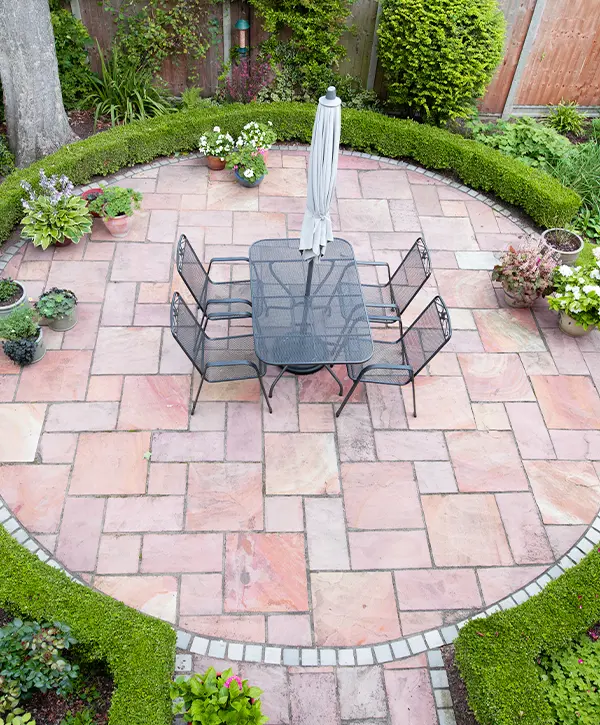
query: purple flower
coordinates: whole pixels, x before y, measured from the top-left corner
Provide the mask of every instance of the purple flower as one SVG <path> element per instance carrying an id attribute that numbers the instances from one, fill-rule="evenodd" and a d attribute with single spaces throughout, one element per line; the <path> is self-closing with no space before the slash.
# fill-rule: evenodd
<path id="1" fill-rule="evenodd" d="M 240 689 L 242 689 L 242 681 L 239 677 L 234 675 L 234 676 L 229 677 L 224 684 L 225 688 L 229 688 L 232 681 L 236 681 Z"/>

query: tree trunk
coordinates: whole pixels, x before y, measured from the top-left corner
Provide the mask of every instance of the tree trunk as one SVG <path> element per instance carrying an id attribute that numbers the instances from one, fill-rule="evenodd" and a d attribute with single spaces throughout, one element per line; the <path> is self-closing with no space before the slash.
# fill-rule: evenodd
<path id="1" fill-rule="evenodd" d="M 2 82 L 9 145 L 16 158 L 17 166 L 24 167 L 36 160 L 57 150 L 65 144 L 77 138 L 71 130 L 63 104 L 48 0 L 0 0 L 0 78 Z"/>

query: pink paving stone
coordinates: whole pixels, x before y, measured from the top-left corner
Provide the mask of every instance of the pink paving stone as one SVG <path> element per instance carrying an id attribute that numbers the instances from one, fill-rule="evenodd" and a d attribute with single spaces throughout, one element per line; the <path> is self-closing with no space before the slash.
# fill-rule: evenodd
<path id="1" fill-rule="evenodd" d="M 394 461 L 404 460 L 408 461 L 419 460 L 448 460 L 448 454 L 442 432 L 434 431 L 425 432 L 415 431 L 375 431 L 375 441 L 378 458 L 381 460 Z"/>
<path id="2" fill-rule="evenodd" d="M 309 564 L 310 570 L 345 570 L 350 569 L 350 564 L 342 500 L 338 498 L 332 499 L 305 499 L 306 530 Z"/>
<path id="3" fill-rule="evenodd" d="M 231 461 L 262 461 L 262 431 L 261 406 L 257 403 L 236 403 L 232 402 L 228 404 L 227 415 L 226 460 Z"/>
<path id="4" fill-rule="evenodd" d="M 187 481 L 187 465 L 183 463 L 150 463 L 148 479 L 148 494 L 155 495 L 183 495 L 186 493 Z"/>
<path id="5" fill-rule="evenodd" d="M 260 401 L 260 387 L 257 379 L 250 379 L 246 380 L 230 382 L 220 384 L 218 383 L 212 384 L 208 383 L 203 386 L 199 400 L 212 402 L 223 401 L 256 402 Z"/>
<path id="6" fill-rule="evenodd" d="M 506 408 L 519 449 L 522 459 L 544 459 L 556 457 L 552 443 L 537 403 L 507 403 Z"/>
<path id="7" fill-rule="evenodd" d="M 321 403 L 328 402 L 341 403 L 342 398 L 339 395 L 339 387 L 327 370 L 323 369 L 317 373 L 310 375 L 300 376 L 298 380 L 299 392 L 299 403 Z M 347 390 L 352 383 L 348 376 L 345 366 L 336 366 L 334 370 L 342 383 L 344 390 Z M 352 397 L 354 403 L 364 402 L 366 400 L 363 386 L 359 386 Z"/>
<path id="8" fill-rule="evenodd" d="M 361 190 L 358 179 L 358 171 L 353 169 L 340 169 L 338 172 L 336 182 L 336 194 L 338 198 L 362 198 Z"/>
<path id="9" fill-rule="evenodd" d="M 45 427 L 46 431 L 56 432 L 105 431 L 115 429 L 118 410 L 118 404 L 114 402 L 75 402 L 73 403 L 55 403 L 50 406 Z"/>
<path id="10" fill-rule="evenodd" d="M 476 233 L 498 233 L 500 230 L 493 209 L 486 203 L 476 200 L 466 201 L 466 205 L 473 228 Z"/>
<path id="11" fill-rule="evenodd" d="M 437 192 L 437 188 L 433 185 L 412 186 L 412 195 L 419 215 L 434 216 L 443 214 Z"/>
<path id="12" fill-rule="evenodd" d="M 490 308 L 495 309 L 498 305 L 488 272 L 479 270 L 441 270 L 436 270 L 435 275 L 439 291 L 447 306 L 461 308 Z"/>
<path id="13" fill-rule="evenodd" d="M 164 328 L 162 338 L 162 345 L 160 348 L 160 363 L 159 372 L 162 374 L 192 374 L 193 367 L 191 363 L 171 334 L 170 330 Z M 203 391 L 210 387 L 205 386 Z M 210 386 L 212 388 L 217 386 Z"/>
<path id="14" fill-rule="evenodd" d="M 307 162 L 307 154 L 297 154 L 291 153 L 287 154 L 283 153 L 281 158 L 283 167 L 296 168 L 306 168 Z"/>
<path id="15" fill-rule="evenodd" d="M 211 573 L 207 574 L 184 574 L 181 578 L 181 589 L 179 601 L 179 616 L 194 615 L 209 615 L 222 613 L 222 600 L 223 596 L 222 577 L 220 573 Z"/>
<path id="16" fill-rule="evenodd" d="M 464 201 L 454 200 L 441 200 L 440 203 L 443 215 L 450 217 L 464 216 L 468 216 L 468 213 L 466 205 Z"/>
<path id="17" fill-rule="evenodd" d="M 132 241 L 141 242 L 145 241 L 149 218 L 149 213 L 144 210 L 134 214 L 129 231 L 126 233 L 125 237 L 119 239 L 119 244 Z M 104 223 L 100 220 L 95 219 L 93 223 L 91 238 L 94 241 L 113 240 L 112 236 L 108 231 Z M 151 193 L 147 196 L 154 196 Z M 142 208 L 145 208 L 143 203 Z"/>
<path id="18" fill-rule="evenodd" d="M 133 316 L 136 294 L 136 284 L 133 282 L 109 282 L 107 285 L 101 320 L 102 326 L 109 326 L 130 325 L 133 320 Z"/>
<path id="19" fill-rule="evenodd" d="M 401 391 L 398 387 L 385 385 L 371 385 L 366 387 L 373 427 L 376 429 L 406 429 L 408 425 Z"/>
<path id="20" fill-rule="evenodd" d="M 360 172 L 359 177 L 363 198 L 368 199 L 412 199 L 411 191 L 405 171 L 401 170 L 372 170 Z"/>
<path id="21" fill-rule="evenodd" d="M 184 573 L 221 572 L 223 560 L 223 535 L 215 533 L 182 533 L 178 534 L 158 533 L 144 535 L 141 565 L 141 571 L 147 573 Z"/>
<path id="22" fill-rule="evenodd" d="M 473 314 L 486 352 L 545 352 L 546 349 L 530 310 L 526 309 L 507 309 L 494 310 L 474 310 Z"/>
<path id="23" fill-rule="evenodd" d="M 425 216 L 421 214 L 420 220 L 424 238 L 429 248 L 435 250 L 458 251 L 478 251 L 478 246 L 469 219 L 464 217 Z M 473 288 L 472 292 L 475 293 L 477 288 Z M 441 214 L 440 208 L 437 214 Z"/>
<path id="24" fill-rule="evenodd" d="M 454 493 L 458 491 L 452 467 L 449 462 L 422 462 L 418 461 L 414 463 L 418 484 L 420 494 L 443 493 Z"/>
<path id="25" fill-rule="evenodd" d="M 514 354 L 496 354 L 488 353 L 478 354 L 462 353 L 458 356 L 471 401 L 490 402 L 536 400 L 518 355 Z"/>
<path id="26" fill-rule="evenodd" d="M 86 399 L 90 402 L 111 402 L 120 400 L 123 384 L 123 376 L 96 376 L 92 375 L 89 380 Z"/>
<path id="27" fill-rule="evenodd" d="M 170 314 L 170 306 L 167 304 L 142 304 L 135 307 L 134 320 L 133 324 L 136 326 L 160 326 L 165 327 L 169 326 Z"/>
<path id="28" fill-rule="evenodd" d="M 560 559 L 584 534 L 587 528 L 587 525 L 546 525 L 546 532 L 555 557 L 556 559 Z"/>
<path id="29" fill-rule="evenodd" d="M 23 368 L 16 398 L 19 401 L 53 401 L 84 400 L 92 357 L 92 351 L 83 351 L 49 350 L 42 360 L 35 365 Z"/>
<path id="30" fill-rule="evenodd" d="M 424 569 L 396 571 L 394 575 L 398 597 L 399 606 L 401 610 L 409 610 L 468 609 L 481 606 L 481 600 L 474 570 L 470 569 Z"/>
<path id="31" fill-rule="evenodd" d="M 379 164 L 376 160 L 347 154 L 341 154 L 339 158 L 338 165 L 340 169 L 376 169 L 380 168 Z"/>
<path id="32" fill-rule="evenodd" d="M 91 304 L 81 303 L 77 305 L 78 315 L 78 322 L 74 328 L 64 333 L 64 340 L 62 344 L 62 350 L 72 350 L 94 349 L 99 323 L 101 306 L 98 304 Z"/>
<path id="33" fill-rule="evenodd" d="M 384 674 L 392 725 L 405 725 L 410 722 L 420 725 L 434 725 L 438 722 L 431 684 L 427 669 L 416 669 L 412 670 L 385 670 Z"/>
<path id="34" fill-rule="evenodd" d="M 286 237 L 286 218 L 284 214 L 278 213 L 264 212 L 238 211 L 234 212 L 233 233 L 233 237 L 236 245 L 243 245 L 250 244 L 260 238 L 282 238 Z"/>
<path id="35" fill-rule="evenodd" d="M 437 377 L 418 377 L 415 382 L 417 403 L 417 418 L 413 414 L 412 391 L 409 386 L 404 386 L 402 390 L 409 428 L 414 429 L 430 429 L 434 430 L 455 429 L 475 429 L 475 422 L 464 382 L 460 377 Z"/>
<path id="36" fill-rule="evenodd" d="M 338 202 L 342 228 L 343 231 L 393 231 L 392 221 L 387 201 L 383 199 L 340 199 Z"/>
<path id="37" fill-rule="evenodd" d="M 96 567 L 96 561 L 102 527 L 102 520 L 105 503 L 103 498 L 80 498 L 66 497 L 60 530 L 57 542 L 56 555 L 60 562 L 70 569 L 76 571 L 94 571 Z"/>
<path id="38" fill-rule="evenodd" d="M 526 461 L 524 463 L 536 501 L 540 510 L 544 524 L 589 524 L 594 518 L 600 506 L 600 483 L 593 466 L 590 462 L 570 461 Z"/>
<path id="39" fill-rule="evenodd" d="M 180 164 L 172 165 L 160 167 L 156 189 L 157 193 L 196 194 L 202 194 L 206 193 L 208 182 L 208 168 L 199 166 L 188 166 Z"/>
<path id="40" fill-rule="evenodd" d="M 139 281 L 160 282 L 168 282 L 169 278 L 173 248 L 171 244 L 147 244 L 121 243 L 116 250 L 111 273 L 111 280 L 115 282 Z"/>
<path id="41" fill-rule="evenodd" d="M 164 430 L 183 429 L 188 428 L 188 404 L 190 393 L 190 380 L 188 376 L 175 376 L 153 375 L 151 376 L 126 376 L 125 378 L 118 424 L 118 429 L 125 430 L 162 429 Z"/>
<path id="42" fill-rule="evenodd" d="M 147 496 L 124 497 L 112 497 L 108 499 L 107 504 L 104 525 L 104 531 L 108 533 L 156 531 L 178 531 L 183 528 L 184 496 Z"/>
<path id="43" fill-rule="evenodd" d="M 63 500 L 67 488 L 69 473 L 69 466 L 59 465 L 15 465 L 3 467 L 0 479 L 0 493 L 10 510 L 29 531 L 44 533 L 53 533 L 57 531 L 61 515 Z"/>
<path id="44" fill-rule="evenodd" d="M 401 623 L 403 635 L 407 636 L 411 634 L 417 633 L 443 626 L 444 624 L 442 613 L 437 611 L 405 611 L 400 612 Z M 399 662 L 406 662 L 405 659 Z"/>
<path id="45" fill-rule="evenodd" d="M 241 676 L 262 689 L 261 702 L 261 712 L 269 718 L 269 723 L 285 725 L 289 722 L 289 691 L 286 668 L 244 663 L 241 667 Z M 205 667 L 199 671 L 205 671 Z"/>
<path id="46" fill-rule="evenodd" d="M 208 189 L 207 202 L 207 209 L 212 210 L 251 211 L 259 211 L 259 188 L 246 188 L 239 185 L 234 179 L 229 183 L 211 184 Z"/>
<path id="47" fill-rule="evenodd" d="M 177 229 L 178 219 L 178 212 L 174 210 L 155 210 L 150 213 L 150 219 L 146 238 L 148 242 L 167 243 L 174 243 Z"/>
<path id="48" fill-rule="evenodd" d="M 393 271 L 400 262 L 400 253 L 411 248 L 419 234 L 420 229 L 418 217 L 414 211 L 416 221 L 411 221 L 410 213 L 400 221 L 399 212 L 395 211 L 395 206 L 392 206 L 392 214 L 395 228 L 402 226 L 418 228 L 414 231 L 381 232 L 369 234 L 371 244 L 358 244 L 349 238 L 350 233 L 345 233 L 345 238 L 352 242 L 356 258 L 373 260 L 373 250 L 382 250 L 376 252 L 378 261 L 386 261 L 380 257 L 386 252 L 392 252 L 397 253 L 396 258 L 388 260 Z M 367 273 L 376 271 L 367 269 L 360 270 L 361 279 L 369 283 L 378 281 L 368 277 Z M 397 205 L 402 204 L 408 206 L 413 202 L 395 201 L 390 204 Z"/>
<path id="49" fill-rule="evenodd" d="M 71 463 L 74 457 L 78 438 L 76 434 L 72 433 L 44 433 L 41 438 L 40 443 L 40 452 L 42 463 Z"/>
<path id="50" fill-rule="evenodd" d="M 490 605 L 505 598 L 528 584 L 543 573 L 546 567 L 544 566 L 512 566 L 510 567 L 498 567 L 478 569 L 478 574 L 485 605 Z"/>
<path id="51" fill-rule="evenodd" d="M 158 372 L 158 362 L 160 346 L 161 330 L 156 328 L 106 327 L 101 327 L 98 336 L 92 369 L 92 374 L 150 374 Z"/>
<path id="52" fill-rule="evenodd" d="M 17 375 L 6 375 L 0 375 L 0 402 L 12 402 L 19 380 Z"/>
<path id="53" fill-rule="evenodd" d="M 482 353 L 484 349 L 478 332 L 474 330 L 455 330 L 450 341 L 447 345 L 446 350 L 458 353 Z"/>
<path id="54" fill-rule="evenodd" d="M 356 532 L 350 531 L 348 535 L 353 569 L 396 569 L 430 567 L 431 560 L 425 531 L 380 531 L 372 532 L 368 531 Z"/>
<path id="55" fill-rule="evenodd" d="M 401 635 L 391 573 L 387 572 L 326 572 L 311 574 L 311 585 L 315 639 L 318 646 L 353 646 L 391 640 Z"/>
<path id="56" fill-rule="evenodd" d="M 89 261 L 112 261 L 116 244 L 115 242 L 94 242 L 90 241 L 86 247 L 84 260 Z"/>
<path id="57" fill-rule="evenodd" d="M 587 375 L 589 371 L 583 356 L 577 344 L 576 339 L 569 337 L 556 328 L 544 329 L 543 334 L 560 375 Z"/>
<path id="58" fill-rule="evenodd" d="M 492 431 L 460 432 L 447 432 L 446 438 L 459 490 L 463 492 L 478 492 L 527 490 L 528 486 L 522 467 L 518 451 L 511 434 L 504 431 Z"/>
<path id="59" fill-rule="evenodd" d="M 144 494 L 146 489 L 147 460 L 143 455 L 149 450 L 150 434 L 146 432 L 120 432 L 116 433 L 84 433 L 80 435 L 70 486 L 70 494 L 79 495 L 92 494 L 96 495 L 107 494 L 119 495 L 128 494 Z"/>
<path id="60" fill-rule="evenodd" d="M 138 571 L 142 537 L 138 535 L 125 535 L 121 534 L 113 535 L 105 534 L 101 536 L 96 569 L 96 573 L 101 575 L 106 574 L 134 574 Z"/>
<path id="61" fill-rule="evenodd" d="M 290 697 L 292 720 L 293 725 L 311 725 L 316 722 L 332 725 L 340 725 L 341 721 L 336 694 L 336 679 L 334 673 L 314 673 L 310 672 L 305 674 L 290 674 Z"/>
<path id="62" fill-rule="evenodd" d="M 226 404 L 222 402 L 198 402 L 195 414 L 190 417 L 190 431 L 225 431 L 225 425 Z"/>
<path id="63" fill-rule="evenodd" d="M 263 399 L 263 418 L 265 431 L 276 432 L 295 432 L 299 430 L 298 419 L 298 409 L 296 383 L 295 378 L 287 378 L 283 377 L 278 383 L 275 389 L 271 403 L 273 409 L 273 413 L 269 413 L 266 405 Z M 260 427 L 260 420 L 258 423 Z"/>
<path id="64" fill-rule="evenodd" d="M 341 462 L 354 461 L 372 461 L 376 459 L 372 427 L 368 406 L 364 404 L 349 404 L 345 409 L 342 416 L 336 420 L 338 433 L 338 448 Z"/>
<path id="65" fill-rule="evenodd" d="M 62 346 L 63 341 L 66 333 L 62 332 L 53 330 L 51 330 L 48 326 L 44 327 L 43 336 L 45 345 L 47 350 L 59 350 Z"/>
<path id="66" fill-rule="evenodd" d="M 188 432 L 180 431 L 174 432 L 160 431 L 154 433 L 152 439 L 152 460 L 158 462 L 218 461 L 224 460 L 224 432 Z"/>
<path id="67" fill-rule="evenodd" d="M 287 531 L 296 532 L 304 531 L 304 519 L 302 501 L 302 497 L 282 496 L 266 496 L 264 500 L 265 514 L 265 530 L 272 532 L 283 532 Z"/>
<path id="68" fill-rule="evenodd" d="M 598 388 L 600 388 L 600 353 L 594 352 L 584 352 L 584 358 L 595 385 Z"/>
<path id="69" fill-rule="evenodd" d="M 553 562 L 553 554 L 544 527 L 541 522 L 535 500 L 530 492 L 512 493 L 497 494 L 496 499 L 514 559 L 517 564 L 526 564 L 549 563 Z"/>
<path id="70" fill-rule="evenodd" d="M 259 530 L 263 528 L 262 465 L 247 463 L 192 463 L 189 467 L 187 497 L 186 520 L 185 528 L 192 531 L 215 530 Z"/>
<path id="71" fill-rule="evenodd" d="M 556 457 L 560 459 L 579 460 L 600 460 L 600 431 L 568 430 L 554 430 L 549 432 L 556 452 Z"/>
<path id="72" fill-rule="evenodd" d="M 285 197 L 269 196 L 259 195 L 259 210 L 267 212 L 292 213 L 303 213 L 307 202 L 304 198 L 292 197 Z M 339 174 L 338 176 L 338 188 L 339 186 Z"/>
<path id="73" fill-rule="evenodd" d="M 52 264 L 47 283 L 48 288 L 55 286 L 60 288 L 75 289 L 80 302 L 102 302 L 104 295 L 109 267 L 109 262 L 73 261 L 64 261 L 55 259 Z"/>
<path id="74" fill-rule="evenodd" d="M 95 587 L 106 594 L 146 614 L 174 623 L 176 619 L 177 585 L 177 577 L 169 576 L 97 576 L 94 580 Z"/>
<path id="75" fill-rule="evenodd" d="M 417 234 L 421 232 L 421 223 L 413 200 L 391 200 L 389 205 L 394 231 L 406 233 L 411 232 Z M 381 246 L 381 235 L 378 235 L 377 240 L 372 237 L 373 244 L 374 248 Z M 388 231 L 386 230 L 372 230 L 375 231 Z"/>
<path id="76" fill-rule="evenodd" d="M 19 268 L 19 279 L 23 281 L 41 281 L 45 282 L 50 268 L 50 260 L 46 261 L 23 261 Z"/>
<path id="77" fill-rule="evenodd" d="M 303 611 L 308 609 L 308 600 L 304 543 L 304 536 L 294 533 L 262 534 L 253 533 L 249 534 L 229 534 L 226 538 L 225 584 L 224 607 L 225 612 L 256 611 L 262 612 L 287 611 Z"/>
<path id="78" fill-rule="evenodd" d="M 478 494 L 458 495 L 432 495 L 421 498 L 435 563 L 438 566 L 474 566 L 509 565 L 513 562 L 502 524 L 500 515 L 495 499 L 492 495 Z"/>
<path id="79" fill-rule="evenodd" d="M 148 282 L 140 284 L 138 299 L 138 303 L 143 304 L 153 304 L 168 303 L 169 301 L 169 297 L 170 287 L 168 283 L 161 283 Z"/>
<path id="80" fill-rule="evenodd" d="M 333 435 L 325 433 L 266 433 L 265 437 L 265 485 L 267 494 L 311 494 L 315 495 L 339 493 L 339 481 L 336 446 Z"/>
<path id="81" fill-rule="evenodd" d="M 35 457 L 46 412 L 47 406 L 42 404 L 5 404 L 0 405 L 0 450 L 0 463 L 15 462 L 33 462 Z"/>
<path id="82" fill-rule="evenodd" d="M 201 210 L 199 211 L 182 211 L 179 216 L 179 223 L 182 226 L 197 227 L 231 227 L 233 224 L 233 211 L 207 211 Z M 189 240 L 193 243 L 193 239 Z"/>
<path id="83" fill-rule="evenodd" d="M 417 488 L 415 483 L 411 463 L 397 462 L 386 463 L 374 462 L 372 463 L 350 463 L 342 464 L 341 471 L 345 508 L 348 526 L 352 528 L 365 529 L 419 528 L 423 526 L 423 522 Z"/>
<path id="84" fill-rule="evenodd" d="M 560 376 L 532 376 L 531 380 L 545 421 L 548 428 L 571 429 L 600 429 L 600 399 L 592 381 L 588 377 L 578 376 Z"/>
<path id="85" fill-rule="evenodd" d="M 53 534 L 36 534 L 35 538 L 39 544 L 45 548 L 48 552 L 53 553 L 55 548 L 56 543 L 57 535 Z"/>
<path id="86" fill-rule="evenodd" d="M 524 239 L 523 235 L 499 233 L 477 233 L 476 237 L 481 250 L 490 251 L 503 251 L 507 249 L 509 245 L 519 245 Z"/>
<path id="87" fill-rule="evenodd" d="M 557 375 L 558 373 L 557 369 L 551 354 L 546 352 L 542 353 L 522 353 L 520 357 L 526 372 L 529 376 L 538 375 Z"/>
<path id="88" fill-rule="evenodd" d="M 275 168 L 269 170 L 269 174 L 266 176 L 261 184 L 260 191 L 260 196 L 285 196 L 306 197 L 306 171 L 294 168 Z"/>
<path id="89" fill-rule="evenodd" d="M 312 646 L 312 635 L 311 624 L 309 615 L 299 614 L 275 614 L 267 616 L 268 643 L 275 644 L 293 646 Z"/>
<path id="90" fill-rule="evenodd" d="M 426 653 L 422 653 L 414 656 L 405 658 L 401 660 L 384 663 L 384 670 L 409 669 L 417 669 L 425 667 L 428 665 Z M 418 631 L 423 631 L 422 629 Z"/>
<path id="91" fill-rule="evenodd" d="M 203 616 L 180 616 L 179 627 L 210 636 L 231 639 L 244 642 L 265 642 L 265 618 L 261 615 L 221 615 L 215 616 L 205 615 Z"/>
<path id="92" fill-rule="evenodd" d="M 460 376 L 461 374 L 460 368 L 456 354 L 452 352 L 440 352 L 431 361 L 428 366 L 429 374 L 433 376 Z"/>

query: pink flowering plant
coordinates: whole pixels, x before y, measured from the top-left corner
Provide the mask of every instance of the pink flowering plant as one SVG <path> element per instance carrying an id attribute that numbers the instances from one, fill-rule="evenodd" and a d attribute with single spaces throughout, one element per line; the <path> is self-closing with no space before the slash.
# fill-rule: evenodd
<path id="1" fill-rule="evenodd" d="M 503 254 L 499 263 L 493 268 L 492 280 L 501 282 L 505 291 L 529 305 L 533 304 L 538 297 L 547 295 L 552 289 L 553 281 L 553 274 L 558 262 L 556 255 L 548 246 L 536 240 L 529 240 L 516 247 L 511 245 Z"/>
<path id="2" fill-rule="evenodd" d="M 201 725 L 262 725 L 268 721 L 267 717 L 262 715 L 260 697 L 262 690 L 257 687 L 249 686 L 247 681 L 233 674 L 231 668 L 219 673 L 211 667 L 203 674 L 196 674 L 189 678 L 177 677 L 171 688 L 171 698 L 174 702 L 173 712 L 183 716 L 184 721 Z"/>

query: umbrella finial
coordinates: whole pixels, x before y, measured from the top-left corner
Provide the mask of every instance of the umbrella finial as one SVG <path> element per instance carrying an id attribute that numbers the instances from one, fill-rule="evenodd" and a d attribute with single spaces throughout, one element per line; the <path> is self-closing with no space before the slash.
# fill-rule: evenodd
<path id="1" fill-rule="evenodd" d="M 333 86 L 329 86 L 327 90 L 325 95 L 320 97 L 319 102 L 320 105 L 330 107 L 340 106 L 342 102 L 340 98 L 336 95 L 336 88 Z"/>
<path id="2" fill-rule="evenodd" d="M 327 100 L 332 100 L 336 98 L 336 88 L 333 86 L 329 86 L 326 92 L 326 96 Z"/>

